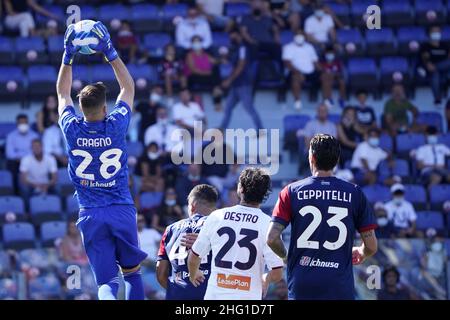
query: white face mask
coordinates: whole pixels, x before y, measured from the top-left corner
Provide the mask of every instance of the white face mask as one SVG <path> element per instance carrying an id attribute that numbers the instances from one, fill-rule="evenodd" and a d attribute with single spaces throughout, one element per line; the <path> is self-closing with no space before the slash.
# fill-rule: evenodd
<path id="1" fill-rule="evenodd" d="M 150 101 L 153 103 L 157 103 L 161 101 L 162 97 L 162 96 L 157 93 L 151 93 L 150 97 Z"/>
<path id="2" fill-rule="evenodd" d="M 381 217 L 377 219 L 377 224 L 381 227 L 383 227 L 387 225 L 388 223 L 388 219 L 385 217 Z"/>
<path id="3" fill-rule="evenodd" d="M 404 197 L 402 196 L 397 196 L 393 198 L 393 201 L 395 205 L 399 206 L 403 203 L 404 199 Z"/>
<path id="4" fill-rule="evenodd" d="M 431 246 L 431 250 L 435 252 L 439 252 L 441 251 L 443 246 L 441 242 L 434 242 Z"/>
<path id="5" fill-rule="evenodd" d="M 174 206 L 176 204 L 176 200 L 174 199 L 170 199 L 172 200 L 165 200 L 165 204 L 168 206 Z"/>
<path id="6" fill-rule="evenodd" d="M 316 10 L 315 13 L 316 16 L 320 18 L 324 16 L 325 12 L 322 10 Z"/>
<path id="7" fill-rule="evenodd" d="M 433 41 L 440 41 L 441 39 L 441 33 L 439 32 L 432 32 L 430 35 L 430 39 Z"/>
<path id="8" fill-rule="evenodd" d="M 201 42 L 193 42 L 192 45 L 192 49 L 195 51 L 199 51 L 202 49 L 202 45 Z"/>
<path id="9" fill-rule="evenodd" d="M 438 143 L 438 137 L 434 135 L 431 135 L 427 137 L 427 140 L 428 144 L 433 144 L 433 145 Z"/>
<path id="10" fill-rule="evenodd" d="M 25 123 L 22 123 L 17 126 L 18 131 L 23 134 L 27 133 L 29 129 L 29 124 Z"/>
<path id="11" fill-rule="evenodd" d="M 162 125 L 164 125 L 168 124 L 168 119 L 166 118 L 162 118 L 161 120 L 161 118 L 157 120 L 158 123 Z"/>
<path id="12" fill-rule="evenodd" d="M 300 45 L 304 44 L 305 40 L 305 39 L 304 35 L 300 34 L 298 36 L 297 34 L 294 38 L 294 42 L 298 45 Z"/>
<path id="13" fill-rule="evenodd" d="M 335 54 L 333 53 L 327 53 L 325 56 L 326 60 L 330 62 L 334 60 L 335 58 Z"/>
<path id="14" fill-rule="evenodd" d="M 200 180 L 200 176 L 189 174 L 188 177 L 189 180 L 192 181 L 198 181 Z"/>
<path id="15" fill-rule="evenodd" d="M 368 139 L 368 143 L 373 147 L 378 147 L 379 145 L 379 138 L 375 137 L 372 137 Z"/>
<path id="16" fill-rule="evenodd" d="M 159 157 L 159 153 L 157 152 L 148 152 L 147 155 L 150 160 L 155 160 Z"/>

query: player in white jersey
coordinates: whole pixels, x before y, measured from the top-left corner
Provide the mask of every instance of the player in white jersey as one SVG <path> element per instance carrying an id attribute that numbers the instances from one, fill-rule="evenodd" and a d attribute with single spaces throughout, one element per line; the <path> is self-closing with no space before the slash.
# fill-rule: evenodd
<path id="1" fill-rule="evenodd" d="M 269 191 L 271 182 L 269 174 L 258 168 L 246 168 L 239 177 L 238 194 L 241 200 L 239 205 L 217 210 L 210 214 L 193 245 L 188 258 L 188 267 L 191 281 L 196 287 L 205 280 L 203 274 L 199 269 L 201 259 L 206 256 L 212 251 L 212 259 L 211 272 L 204 300 L 261 300 L 265 294 L 270 283 L 280 281 L 282 277 L 283 261 L 266 245 L 266 237 L 271 219 L 259 208 Z M 264 273 L 266 266 L 269 271 Z"/>

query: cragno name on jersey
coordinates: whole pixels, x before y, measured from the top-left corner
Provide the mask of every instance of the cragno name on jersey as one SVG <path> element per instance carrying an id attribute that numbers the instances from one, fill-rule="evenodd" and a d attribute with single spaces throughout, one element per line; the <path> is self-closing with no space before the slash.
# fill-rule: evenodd
<path id="1" fill-rule="evenodd" d="M 79 147 L 101 147 L 110 146 L 112 143 L 112 141 L 110 137 L 105 137 L 107 138 L 78 138 L 76 141 L 76 142 Z"/>

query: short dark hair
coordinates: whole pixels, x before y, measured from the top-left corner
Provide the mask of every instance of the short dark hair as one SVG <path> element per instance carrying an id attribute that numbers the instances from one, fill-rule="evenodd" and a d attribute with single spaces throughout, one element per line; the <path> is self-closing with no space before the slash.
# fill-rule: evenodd
<path id="1" fill-rule="evenodd" d="M 386 278 L 389 273 L 395 273 L 395 274 L 397 278 L 397 282 L 398 282 L 400 278 L 400 274 L 398 270 L 395 266 L 391 265 L 388 265 L 383 271 L 382 276 L 384 284 L 386 282 Z"/>
<path id="2" fill-rule="evenodd" d="M 196 186 L 190 191 L 190 192 L 187 198 L 192 199 L 201 203 L 207 206 L 215 206 L 218 200 L 218 194 L 217 190 L 213 186 L 206 184 L 200 184 Z"/>
<path id="3" fill-rule="evenodd" d="M 358 89 L 360 90 L 356 91 L 356 96 L 358 96 L 362 94 L 366 95 L 366 96 L 368 95 L 368 91 L 363 89 Z"/>
<path id="4" fill-rule="evenodd" d="M 248 167 L 242 171 L 239 177 L 239 183 L 241 187 L 242 195 L 243 199 L 242 200 L 248 203 L 255 203 L 260 204 L 266 199 L 269 194 L 271 190 L 271 179 L 268 173 L 264 170 L 260 168 L 252 167 Z"/>
<path id="5" fill-rule="evenodd" d="M 26 119 L 28 122 L 28 116 L 26 114 L 20 113 L 22 114 L 18 114 L 16 117 L 16 122 L 20 121 L 18 120 Z"/>
<path id="6" fill-rule="evenodd" d="M 373 133 L 376 133 L 378 135 L 382 134 L 381 133 L 379 129 L 375 128 L 372 128 L 368 130 L 367 134 L 369 135 Z"/>
<path id="7" fill-rule="evenodd" d="M 83 111 L 83 112 L 94 113 L 100 108 L 106 104 L 106 87 L 101 81 L 96 83 L 87 85 L 79 92 L 78 96 L 80 101 L 80 105 Z"/>
<path id="8" fill-rule="evenodd" d="M 429 135 L 436 135 L 438 132 L 437 128 L 434 126 L 431 125 L 426 128 L 426 133 Z"/>
<path id="9" fill-rule="evenodd" d="M 328 171 L 333 169 L 337 164 L 340 156 L 341 150 L 340 144 L 338 140 L 334 137 L 328 134 L 316 134 L 311 140 L 310 144 L 310 148 L 315 160 L 316 166 L 318 170 L 323 170 Z"/>

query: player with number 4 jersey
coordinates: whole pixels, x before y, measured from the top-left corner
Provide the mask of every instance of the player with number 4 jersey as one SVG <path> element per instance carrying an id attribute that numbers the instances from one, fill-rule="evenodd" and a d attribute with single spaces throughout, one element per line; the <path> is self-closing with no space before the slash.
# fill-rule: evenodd
<path id="1" fill-rule="evenodd" d="M 281 239 L 281 233 L 286 226 L 291 224 L 291 237 L 287 259 L 288 286 L 290 299 L 355 299 L 353 272 L 352 264 L 359 264 L 376 252 L 377 246 L 374 230 L 376 226 L 374 214 L 362 190 L 357 186 L 334 177 L 332 172 L 338 162 L 340 154 L 340 145 L 336 138 L 329 135 L 318 134 L 310 142 L 309 158 L 312 176 L 288 185 L 280 192 L 278 200 L 273 211 L 273 218 L 268 235 L 268 244 L 281 258 L 286 259 L 286 250 Z M 357 247 L 353 247 L 355 231 L 361 232 L 363 244 Z"/>

